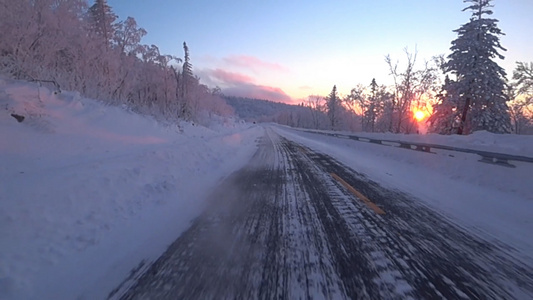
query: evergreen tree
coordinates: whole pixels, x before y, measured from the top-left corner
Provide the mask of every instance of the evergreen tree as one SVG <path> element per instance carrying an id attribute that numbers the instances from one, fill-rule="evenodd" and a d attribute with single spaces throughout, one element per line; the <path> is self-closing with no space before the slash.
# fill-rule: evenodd
<path id="1" fill-rule="evenodd" d="M 330 121 L 331 129 L 335 130 L 338 126 L 338 120 L 340 112 L 339 108 L 340 104 L 340 100 L 337 93 L 336 85 L 335 84 L 327 99 L 327 106 L 328 110 L 327 114 Z"/>
<path id="2" fill-rule="evenodd" d="M 518 87 L 518 93 L 522 94 L 526 94 L 530 95 L 533 94 L 533 62 L 528 63 L 522 62 L 517 62 L 517 65 L 513 73 L 513 79 L 516 80 L 516 84 Z"/>
<path id="3" fill-rule="evenodd" d="M 498 20 L 485 17 L 492 14 L 491 0 L 463 0 L 470 5 L 464 9 L 473 12 L 469 22 L 454 31 L 458 34 L 457 39 L 452 42 L 451 53 L 448 57 L 448 61 L 444 65 L 445 72 L 455 75 L 455 80 L 450 80 L 444 86 L 444 91 L 440 103 L 434 107 L 435 115 L 432 119 L 432 126 L 435 131 L 443 133 L 451 133 L 456 123 L 454 114 L 460 113 L 456 133 L 461 134 L 468 133 L 478 130 L 485 130 L 497 133 L 509 133 L 511 128 L 509 112 L 507 104 L 508 98 L 505 93 L 506 87 L 505 80 L 506 72 L 492 59 L 497 58 L 501 59 L 505 58 L 498 51 L 506 51 L 500 44 L 498 35 L 504 35 L 497 26 Z M 440 128 L 444 125 L 448 128 Z"/>
<path id="4" fill-rule="evenodd" d="M 96 0 L 94 4 L 89 8 L 90 18 L 93 29 L 96 33 L 99 36 L 103 39 L 109 47 L 115 36 L 115 31 L 116 29 L 113 23 L 118 19 L 117 15 L 113 13 L 111 7 L 108 5 L 106 0 Z"/>
<path id="5" fill-rule="evenodd" d="M 366 113 L 366 117 L 369 123 L 370 131 L 373 132 L 375 131 L 375 125 L 377 114 L 376 114 L 379 109 L 378 96 L 378 86 L 376 82 L 375 78 L 373 78 L 370 85 L 370 102 L 368 110 L 364 113 Z"/>
<path id="6" fill-rule="evenodd" d="M 184 51 L 184 55 L 183 72 L 184 75 L 192 78 L 193 76 L 192 68 L 192 64 L 190 63 L 189 50 L 187 45 L 185 41 L 183 44 Z"/>
<path id="7" fill-rule="evenodd" d="M 180 100 L 182 104 L 181 107 L 181 116 L 186 119 L 190 119 L 193 113 L 193 105 L 196 101 L 192 99 L 194 95 L 194 90 L 198 85 L 198 79 L 194 75 L 192 71 L 192 65 L 190 61 L 189 49 L 185 41 L 183 44 L 184 56 L 180 81 L 182 86 L 181 87 L 181 95 Z"/>
<path id="8" fill-rule="evenodd" d="M 510 104 L 510 109 L 514 132 L 517 134 L 528 133 L 533 133 L 533 63 L 517 62 L 513 75 L 514 82 L 510 86 L 508 94 L 510 94 L 509 98 L 513 101 Z"/>
<path id="9" fill-rule="evenodd" d="M 450 80 L 448 76 L 446 76 L 444 84 L 441 91 L 437 96 L 440 101 L 434 107 L 434 113 L 429 117 L 428 122 L 430 123 L 429 130 L 440 134 L 451 134 L 456 133 L 461 122 L 461 116 L 462 108 L 460 104 L 460 99 L 457 93 L 457 82 Z"/>

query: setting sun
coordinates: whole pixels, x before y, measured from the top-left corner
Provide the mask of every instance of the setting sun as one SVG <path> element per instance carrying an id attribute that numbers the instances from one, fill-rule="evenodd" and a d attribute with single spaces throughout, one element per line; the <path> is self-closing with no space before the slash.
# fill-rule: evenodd
<path id="1" fill-rule="evenodd" d="M 419 121 L 423 120 L 426 116 L 426 114 L 422 111 L 418 110 L 414 112 L 414 118 L 418 121 Z"/>

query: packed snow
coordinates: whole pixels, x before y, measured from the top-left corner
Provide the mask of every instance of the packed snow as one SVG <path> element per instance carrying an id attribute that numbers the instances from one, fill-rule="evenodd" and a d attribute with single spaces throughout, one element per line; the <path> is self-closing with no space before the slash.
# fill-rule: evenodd
<path id="1" fill-rule="evenodd" d="M 73 92 L 56 93 L 37 84 L 0 79 L 0 299 L 105 299 L 140 262 L 154 260 L 185 230 L 206 205 L 205 200 L 213 187 L 229 174 L 245 165 L 257 148 L 257 139 L 263 135 L 265 126 L 272 126 L 280 134 L 314 149 L 328 154 L 383 185 L 409 193 L 470 231 L 509 246 L 509 254 L 532 264 L 533 258 L 533 163 L 513 162 L 517 168 L 508 168 L 479 162 L 477 155 L 447 151 L 426 153 L 304 132 L 281 126 L 269 125 L 257 126 L 220 118 L 209 128 L 184 123 L 177 125 L 162 124 L 151 118 L 138 115 L 124 107 L 107 106 L 98 101 L 84 98 Z M 481 132 L 466 136 L 413 135 L 375 134 L 365 136 L 392 140 L 416 141 L 533 157 L 533 136 L 499 135 Z M 18 122 L 11 114 L 26 116 L 23 122 Z"/>

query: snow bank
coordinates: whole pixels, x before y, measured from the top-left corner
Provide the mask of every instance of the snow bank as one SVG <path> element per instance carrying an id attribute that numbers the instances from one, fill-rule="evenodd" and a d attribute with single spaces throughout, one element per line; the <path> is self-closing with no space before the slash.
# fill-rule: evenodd
<path id="1" fill-rule="evenodd" d="M 513 155 L 519 155 L 533 157 L 533 135 L 494 134 L 486 131 L 478 131 L 468 135 L 450 135 L 450 136 L 434 134 L 402 134 L 380 133 L 374 133 L 356 134 L 359 136 L 370 137 L 378 139 L 395 140 L 433 144 L 444 145 L 475 150 L 488 151 L 508 154 Z"/>
<path id="2" fill-rule="evenodd" d="M 134 114 L 123 108 L 108 106 L 69 92 L 58 94 L 37 85 L 0 79 L 0 299 L 104 299 L 141 260 L 150 260 L 158 257 L 201 211 L 209 189 L 230 173 L 244 165 L 256 149 L 256 138 L 263 134 L 263 128 L 228 122 L 212 129 L 184 124 L 180 126 L 163 126 L 151 118 Z M 20 123 L 10 114 L 22 115 L 26 118 Z"/>
<path id="3" fill-rule="evenodd" d="M 519 155 L 533 157 L 533 135 L 496 134 L 485 131 L 478 131 L 468 135 L 450 135 L 428 134 L 405 134 L 383 133 L 377 133 L 357 132 L 357 133 L 342 131 L 327 131 L 315 130 L 318 132 L 326 132 L 339 134 L 354 135 L 361 137 L 384 140 L 434 144 L 475 150 L 486 151 L 515 155 Z"/>

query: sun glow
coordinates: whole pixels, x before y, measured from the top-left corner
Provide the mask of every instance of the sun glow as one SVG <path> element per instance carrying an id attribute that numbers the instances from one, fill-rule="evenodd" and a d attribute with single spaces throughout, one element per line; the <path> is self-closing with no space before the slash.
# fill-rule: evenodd
<path id="1" fill-rule="evenodd" d="M 421 121 L 426 118 L 426 113 L 420 110 L 418 110 L 414 112 L 414 117 L 417 121 Z"/>

